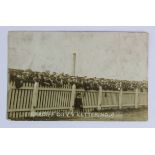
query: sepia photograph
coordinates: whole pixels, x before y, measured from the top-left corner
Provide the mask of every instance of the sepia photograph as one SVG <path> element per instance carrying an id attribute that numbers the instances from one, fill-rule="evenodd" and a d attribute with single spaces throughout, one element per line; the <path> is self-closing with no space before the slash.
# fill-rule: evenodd
<path id="1" fill-rule="evenodd" d="M 132 32 L 92 31 L 10 31 L 8 34 L 8 85 L 7 108 L 7 119 L 17 121 L 148 121 L 148 42 L 149 34 L 145 32 Z"/>
<path id="2" fill-rule="evenodd" d="M 133 153 L 143 155 L 151 155 L 155 150 L 155 75 L 155 22 L 154 18 L 155 12 L 153 1 L 109 0 L 80 0 L 76 1 L 70 0 L 65 1 L 55 0 L 38 1 L 28 0 L 20 1 L 2 0 L 0 7 L 0 116 L 0 143 L 2 155 L 25 155 L 29 154 L 40 155 L 46 154 L 61 155 L 80 155 L 81 153 L 85 155 L 99 155 L 104 153 L 106 155 L 129 155 Z"/>

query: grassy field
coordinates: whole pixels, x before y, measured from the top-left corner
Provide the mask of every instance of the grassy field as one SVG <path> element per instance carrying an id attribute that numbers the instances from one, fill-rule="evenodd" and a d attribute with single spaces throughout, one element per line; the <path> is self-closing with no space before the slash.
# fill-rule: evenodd
<path id="1" fill-rule="evenodd" d="M 64 120 L 69 121 L 67 120 L 74 121 L 147 121 L 148 119 L 148 109 L 146 108 L 143 108 L 139 109 L 132 109 L 116 110 L 109 110 L 101 112 L 96 112 L 98 113 L 92 112 L 91 114 L 83 113 L 80 114 L 76 116 L 68 118 L 59 117 L 52 119 L 55 120 Z"/>
<path id="2" fill-rule="evenodd" d="M 115 109 L 101 111 L 99 112 L 65 112 L 53 113 L 52 115 L 48 116 L 45 115 L 43 116 L 19 119 L 10 119 L 12 120 L 21 121 L 19 120 L 26 121 L 26 120 L 33 121 L 147 121 L 148 119 L 148 109 L 143 107 L 144 108 L 134 109 L 130 109 L 114 110 Z"/>
<path id="3" fill-rule="evenodd" d="M 59 113 L 54 115 L 50 117 L 36 117 L 32 119 L 35 121 L 147 121 L 148 119 L 148 109 L 146 108 L 141 108 L 139 109 L 131 109 L 113 110 L 106 110 L 98 112 L 81 112 L 67 113 Z M 25 119 L 28 120 L 33 120 L 31 119 Z"/>

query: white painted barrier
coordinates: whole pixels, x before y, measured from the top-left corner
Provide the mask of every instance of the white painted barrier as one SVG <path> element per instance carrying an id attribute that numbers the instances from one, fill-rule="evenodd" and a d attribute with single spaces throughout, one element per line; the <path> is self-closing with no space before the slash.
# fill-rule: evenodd
<path id="1" fill-rule="evenodd" d="M 32 117 L 36 116 L 32 114 L 36 112 L 45 112 L 60 111 L 58 112 L 64 111 L 68 111 L 73 110 L 75 96 L 77 95 L 75 94 L 79 92 L 84 95 L 82 95 L 82 99 L 83 107 L 84 111 L 96 111 L 103 110 L 107 108 L 111 108 L 121 109 L 125 107 L 130 107 L 137 108 L 141 106 L 147 106 L 148 102 L 148 93 L 146 92 L 138 92 L 138 88 L 136 91 L 125 91 L 123 92 L 122 90 L 118 91 L 103 91 L 101 87 L 100 87 L 99 91 L 89 90 L 90 91 L 85 91 L 81 89 L 76 89 L 75 85 L 73 85 L 71 89 L 71 87 L 59 88 L 39 87 L 38 83 L 32 84 L 26 84 L 22 87 L 20 89 L 16 89 L 13 83 L 12 85 L 12 82 L 9 86 L 8 99 L 8 111 L 7 109 L 8 114 L 8 118 L 13 119 Z"/>

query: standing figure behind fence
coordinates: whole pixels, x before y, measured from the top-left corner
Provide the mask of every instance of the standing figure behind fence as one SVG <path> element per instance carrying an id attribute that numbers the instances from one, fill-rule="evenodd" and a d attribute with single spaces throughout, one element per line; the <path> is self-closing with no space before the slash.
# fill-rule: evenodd
<path id="1" fill-rule="evenodd" d="M 74 103 L 74 108 L 76 112 L 83 112 L 83 106 L 81 93 L 77 93 Z"/>

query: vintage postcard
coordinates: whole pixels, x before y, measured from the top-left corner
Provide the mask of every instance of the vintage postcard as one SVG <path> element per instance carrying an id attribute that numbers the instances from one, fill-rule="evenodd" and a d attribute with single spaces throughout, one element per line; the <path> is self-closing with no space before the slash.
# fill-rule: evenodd
<path id="1" fill-rule="evenodd" d="M 147 76 L 148 64 L 148 33 L 144 32 L 108 32 L 102 31 L 98 32 L 92 31 L 35 31 L 10 31 L 8 34 L 8 91 L 7 114 L 7 119 L 11 120 L 50 121 L 134 121 L 148 121 L 148 80 Z"/>

